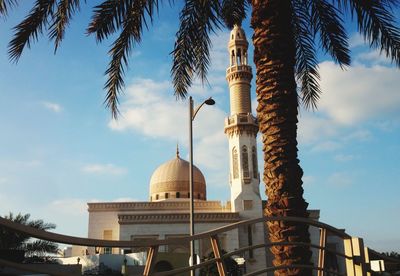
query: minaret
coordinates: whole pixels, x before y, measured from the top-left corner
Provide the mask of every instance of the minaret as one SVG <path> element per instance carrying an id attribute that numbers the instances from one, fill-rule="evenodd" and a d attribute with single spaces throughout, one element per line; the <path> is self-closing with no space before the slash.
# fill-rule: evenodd
<path id="1" fill-rule="evenodd" d="M 259 187 L 260 181 L 257 163 L 257 149 L 256 138 L 258 131 L 258 124 L 256 119 L 251 112 L 251 102 L 250 91 L 252 75 L 251 68 L 248 64 L 248 43 L 243 30 L 240 26 L 235 25 L 230 34 L 230 39 L 228 45 L 230 60 L 230 65 L 226 71 L 226 78 L 229 85 L 230 101 L 230 116 L 225 119 L 225 131 L 229 140 L 230 170 L 229 178 L 231 194 L 231 208 L 232 212 L 238 212 L 243 219 L 259 218 L 263 215 L 262 208 L 262 201 L 260 196 Z M 263 224 L 258 224 L 245 229 L 241 229 L 239 233 L 239 243 L 241 247 L 254 244 L 263 243 L 265 240 L 265 230 Z M 247 264 L 248 272 L 256 270 L 266 266 L 265 250 L 259 249 L 247 253 L 246 257 L 249 261 Z"/>
<path id="2" fill-rule="evenodd" d="M 230 159 L 230 169 L 231 201 L 232 211 L 237 212 L 245 211 L 243 216 L 257 217 L 261 217 L 261 200 L 259 192 L 259 175 L 257 163 L 257 151 L 256 138 L 258 131 L 258 126 L 256 118 L 251 113 L 250 83 L 252 78 L 251 68 L 248 64 L 248 59 L 247 55 L 248 45 L 243 29 L 239 26 L 235 26 L 230 34 L 230 40 L 228 46 L 230 57 L 230 65 L 226 72 L 226 78 L 229 85 L 230 97 L 230 115 L 225 121 L 225 132 L 228 136 L 229 141 Z M 256 212 L 253 208 L 257 208 L 257 215 L 252 213 Z"/>

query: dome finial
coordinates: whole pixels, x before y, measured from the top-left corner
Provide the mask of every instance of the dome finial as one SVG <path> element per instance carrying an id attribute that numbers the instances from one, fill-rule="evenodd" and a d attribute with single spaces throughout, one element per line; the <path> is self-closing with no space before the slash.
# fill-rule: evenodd
<path id="1" fill-rule="evenodd" d="M 177 141 L 176 150 L 176 157 L 179 158 L 180 158 L 179 153 L 179 144 Z"/>

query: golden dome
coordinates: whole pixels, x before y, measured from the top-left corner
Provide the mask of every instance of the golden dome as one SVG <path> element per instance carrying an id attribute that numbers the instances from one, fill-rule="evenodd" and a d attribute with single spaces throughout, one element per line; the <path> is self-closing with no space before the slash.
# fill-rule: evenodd
<path id="1" fill-rule="evenodd" d="M 154 201 L 179 198 L 189 198 L 189 162 L 180 158 L 178 149 L 175 158 L 159 166 L 152 175 L 150 182 L 150 200 Z M 195 199 L 206 200 L 206 184 L 204 176 L 196 166 L 193 166 L 193 173 L 194 197 Z"/>

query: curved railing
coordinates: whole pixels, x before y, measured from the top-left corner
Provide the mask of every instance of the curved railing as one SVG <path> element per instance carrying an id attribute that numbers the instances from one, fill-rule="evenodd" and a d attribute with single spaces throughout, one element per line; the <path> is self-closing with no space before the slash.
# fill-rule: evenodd
<path id="1" fill-rule="evenodd" d="M 324 223 L 310 219 L 295 217 L 264 217 L 242 221 L 224 226 L 216 229 L 190 236 L 160 240 L 126 240 L 122 241 L 93 239 L 76 237 L 49 232 L 41 230 L 17 223 L 11 221 L 0 217 L 0 225 L 35 238 L 59 243 L 66 244 L 94 247 L 137 248 L 141 248 L 145 247 L 149 248 L 145 267 L 143 275 L 155 275 L 160 276 L 175 275 L 204 267 L 216 263 L 219 275 L 226 275 L 226 272 L 223 260 L 234 255 L 239 255 L 247 251 L 256 249 L 282 245 L 291 246 L 306 246 L 318 250 L 318 262 L 315 266 L 309 265 L 298 265 L 276 266 L 266 267 L 260 270 L 246 274 L 246 276 L 258 275 L 279 269 L 302 268 L 308 268 L 317 271 L 318 275 L 323 276 L 326 271 L 331 275 L 367 275 L 369 270 L 368 255 L 368 251 L 364 248 L 362 239 L 352 237 L 341 230 Z M 223 254 L 219 245 L 218 235 L 222 233 L 242 227 L 259 223 L 264 223 L 269 221 L 288 221 L 306 224 L 320 229 L 320 240 L 319 244 L 304 243 L 296 242 L 271 242 L 243 247 L 233 251 Z M 156 260 L 159 247 L 165 245 L 188 243 L 193 240 L 200 240 L 209 238 L 215 258 L 195 265 L 164 272 L 152 273 L 153 268 Z M 324 266 L 326 251 L 344 259 L 345 265 L 345 271 L 341 272 L 327 270 Z M 343 240 L 344 246 L 344 251 L 333 250 L 326 247 L 327 233 L 335 236 Z M 19 264 L 0 259 L 0 265 L 25 270 L 29 270 L 34 272 L 47 273 L 39 268 Z M 61 272 L 59 273 L 52 273 L 52 275 L 66 275 Z"/>

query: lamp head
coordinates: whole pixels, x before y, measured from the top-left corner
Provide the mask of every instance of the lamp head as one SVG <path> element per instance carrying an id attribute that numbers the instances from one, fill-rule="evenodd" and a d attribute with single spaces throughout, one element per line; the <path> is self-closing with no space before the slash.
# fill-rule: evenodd
<path id="1" fill-rule="evenodd" d="M 211 96 L 210 98 L 208 98 L 205 102 L 205 104 L 210 105 L 214 105 L 215 103 L 215 102 L 212 98 Z"/>

